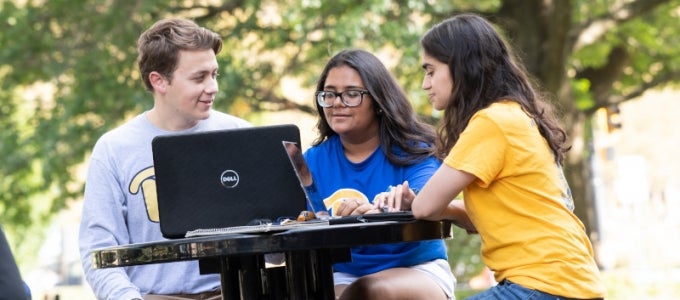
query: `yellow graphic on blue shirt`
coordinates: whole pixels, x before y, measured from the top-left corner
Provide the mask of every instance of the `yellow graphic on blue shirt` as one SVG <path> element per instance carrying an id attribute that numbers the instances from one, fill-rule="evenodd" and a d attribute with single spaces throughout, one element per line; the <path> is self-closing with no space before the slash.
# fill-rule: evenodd
<path id="1" fill-rule="evenodd" d="M 335 213 L 340 205 L 345 201 L 349 199 L 356 199 L 362 203 L 369 203 L 367 196 L 361 192 L 355 189 L 349 188 L 343 188 L 336 191 L 328 197 L 323 200 L 324 205 L 329 212 L 330 216 L 335 216 Z"/>
<path id="2" fill-rule="evenodd" d="M 149 220 L 153 222 L 159 222 L 159 215 L 157 201 L 155 174 L 154 167 L 150 166 L 136 174 L 130 182 L 129 191 L 131 194 L 135 195 L 141 191 L 145 204 Z"/>

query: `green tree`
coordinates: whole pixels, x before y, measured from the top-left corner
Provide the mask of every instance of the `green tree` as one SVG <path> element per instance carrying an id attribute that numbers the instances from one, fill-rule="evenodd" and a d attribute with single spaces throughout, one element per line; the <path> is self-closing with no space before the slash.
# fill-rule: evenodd
<path id="1" fill-rule="evenodd" d="M 221 68 L 218 108 L 252 120 L 262 111 L 296 110 L 313 113 L 312 89 L 325 61 L 338 50 L 349 47 L 360 47 L 380 54 L 412 97 L 423 116 L 433 116 L 420 87 L 423 74 L 420 69 L 418 37 L 430 26 L 456 13 L 474 11 L 496 22 L 519 51 L 530 72 L 558 102 L 575 145 L 566 164 L 568 177 L 577 203 L 577 212 L 589 229 L 596 232 L 589 160 L 589 121 L 595 110 L 622 102 L 638 96 L 648 89 L 677 83 L 680 79 L 680 41 L 677 34 L 680 0 L 568 0 L 548 1 L 536 0 L 434 1 L 404 0 L 330 1 L 308 0 L 304 1 L 240 0 L 226 2 L 202 0 L 190 1 L 167 0 L 131 1 L 112 0 L 34 1 L 0 2 L 0 126 L 0 154 L 4 162 L 0 167 L 0 221 L 17 234 L 32 226 L 45 224 L 53 214 L 81 196 L 83 185 L 78 175 L 89 152 L 98 137 L 127 118 L 151 106 L 151 97 L 142 88 L 135 63 L 135 42 L 139 33 L 157 19 L 168 16 L 188 17 L 224 36 L 225 48 L 218 58 Z M 286 83 L 293 81 L 309 92 L 308 98 L 298 99 L 283 91 Z M 479 239 L 468 241 L 474 248 Z"/>

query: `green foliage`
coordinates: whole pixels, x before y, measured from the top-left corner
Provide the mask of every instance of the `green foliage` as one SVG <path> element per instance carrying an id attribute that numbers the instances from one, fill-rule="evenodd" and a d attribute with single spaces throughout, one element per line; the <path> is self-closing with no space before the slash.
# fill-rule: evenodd
<path id="1" fill-rule="evenodd" d="M 573 95 L 576 107 L 581 110 L 587 110 L 593 108 L 595 104 L 590 94 L 589 95 L 590 82 L 585 79 L 576 79 L 571 81 Z"/>
<path id="2" fill-rule="evenodd" d="M 600 43 L 594 44 L 585 47 L 573 55 L 571 63 L 577 68 L 595 67 L 599 67 L 603 65 L 607 62 L 607 56 L 611 50 L 613 44 L 609 43 Z"/>
<path id="3" fill-rule="evenodd" d="M 677 33 L 680 10 L 676 7 L 668 5 L 660 8 L 654 16 L 648 16 L 631 21 L 619 27 L 612 33 L 620 42 L 628 47 L 632 55 L 630 67 L 621 79 L 621 85 L 617 89 L 625 92 L 633 90 L 642 82 L 649 82 L 673 72 L 677 72 L 680 65 L 680 38 Z M 658 57 L 664 57 L 664 61 L 659 61 Z"/>
<path id="4" fill-rule="evenodd" d="M 569 65 L 578 71 L 590 67 L 600 67 L 607 63 L 608 56 L 614 47 L 623 47 L 630 57 L 627 64 L 623 69 L 623 73 L 612 85 L 610 95 L 619 97 L 620 101 L 636 96 L 646 89 L 666 85 L 677 85 L 680 65 L 680 38 L 676 33 L 680 16 L 679 1 L 661 1 L 666 2 L 648 13 L 613 27 L 604 34 L 601 39 L 573 52 Z M 596 21 L 601 20 L 617 6 L 610 1 L 599 0 L 597 1 L 587 1 L 579 6 L 574 19 L 584 21 Z M 593 103 L 599 107 L 605 107 L 610 103 Z M 594 27 L 598 30 L 603 28 Z"/>
<path id="5" fill-rule="evenodd" d="M 449 261 L 451 268 L 459 283 L 463 283 L 469 281 L 471 277 L 479 273 L 484 268 L 480 255 L 481 237 L 477 234 L 469 234 L 464 230 L 456 226 L 453 226 L 452 231 L 453 238 L 446 241 L 449 252 Z"/>
<path id="6" fill-rule="evenodd" d="M 329 57 L 343 48 L 358 47 L 373 51 L 382 58 L 411 97 L 418 111 L 432 120 L 437 118 L 420 87 L 423 76 L 419 60 L 419 36 L 432 25 L 458 12 L 474 12 L 493 17 L 512 2 L 515 14 L 542 5 L 543 10 L 530 16 L 535 22 L 523 22 L 519 14 L 503 16 L 518 18 L 516 24 L 539 24 L 552 20 L 555 2 L 534 0 L 521 2 L 497 0 L 474 1 L 460 0 L 439 2 L 412 0 L 325 1 L 319 0 L 261 0 L 211 1 L 158 0 L 132 1 L 113 0 L 33 1 L 0 1 L 0 127 L 0 156 L 4 158 L 0 170 L 0 221 L 7 230 L 21 236 L 28 228 L 48 223 L 52 215 L 82 195 L 82 166 L 97 138 L 131 116 L 151 107 L 151 97 L 143 88 L 136 66 L 135 40 L 141 32 L 159 18 L 170 16 L 189 17 L 221 34 L 224 39 L 224 49 L 218 57 L 220 65 L 220 91 L 215 108 L 246 118 L 254 118 L 260 112 L 292 109 L 314 112 L 312 92 L 321 69 Z M 607 66 L 609 52 L 616 47 L 626 48 L 631 58 L 607 93 L 627 100 L 635 91 L 678 82 L 680 66 L 680 39 L 677 34 L 680 0 L 653 1 L 623 1 L 627 3 L 665 3 L 632 19 L 619 21 L 600 37 L 580 47 L 566 46 L 567 60 L 536 60 L 570 84 L 571 96 L 558 99 L 575 114 L 607 105 L 590 95 L 598 78 L 586 79 L 579 77 L 583 69 Z M 568 39 L 575 40 L 588 25 L 613 15 L 621 1 L 607 0 L 571 0 L 572 13 L 565 23 L 551 28 L 571 28 Z M 481 266 L 474 253 L 479 242 L 462 232 L 451 243 L 453 261 L 464 261 L 463 274 Z M 284 79 L 296 79 L 309 96 L 300 98 L 284 93 Z M 520 50 L 544 48 L 554 32 L 543 32 Z M 536 52 L 540 58 L 551 57 L 546 53 Z M 548 91 L 557 94 L 560 89 Z"/>

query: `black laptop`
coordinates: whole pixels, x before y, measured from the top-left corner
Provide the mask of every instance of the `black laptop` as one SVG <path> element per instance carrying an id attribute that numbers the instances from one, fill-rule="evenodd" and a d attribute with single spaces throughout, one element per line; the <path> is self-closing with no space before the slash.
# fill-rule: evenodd
<path id="1" fill-rule="evenodd" d="M 188 134 L 157 136 L 152 142 L 154 165 L 161 233 L 167 238 L 184 238 L 187 232 L 199 229 L 222 228 L 251 225 L 263 220 L 275 221 L 282 218 L 294 218 L 306 208 L 307 199 L 286 151 L 282 144 L 283 140 L 300 144 L 300 135 L 298 127 L 292 124 L 287 124 L 212 131 Z"/>

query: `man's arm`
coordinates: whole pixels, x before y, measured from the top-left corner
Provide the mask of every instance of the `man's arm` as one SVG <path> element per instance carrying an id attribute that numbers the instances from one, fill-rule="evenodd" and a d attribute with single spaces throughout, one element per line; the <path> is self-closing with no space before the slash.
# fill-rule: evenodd
<path id="1" fill-rule="evenodd" d="M 94 293 L 98 299 L 125 299 L 142 298 L 139 290 L 130 280 L 123 268 L 99 269 L 93 269 L 91 257 L 91 251 L 95 249 L 119 245 L 129 242 L 129 238 L 123 213 L 122 203 L 124 197 L 123 193 L 117 185 L 117 181 L 111 170 L 102 162 L 96 159 L 91 159 L 85 189 L 83 209 L 80 226 L 79 241 L 81 256 L 81 261 L 86 278 Z"/>

